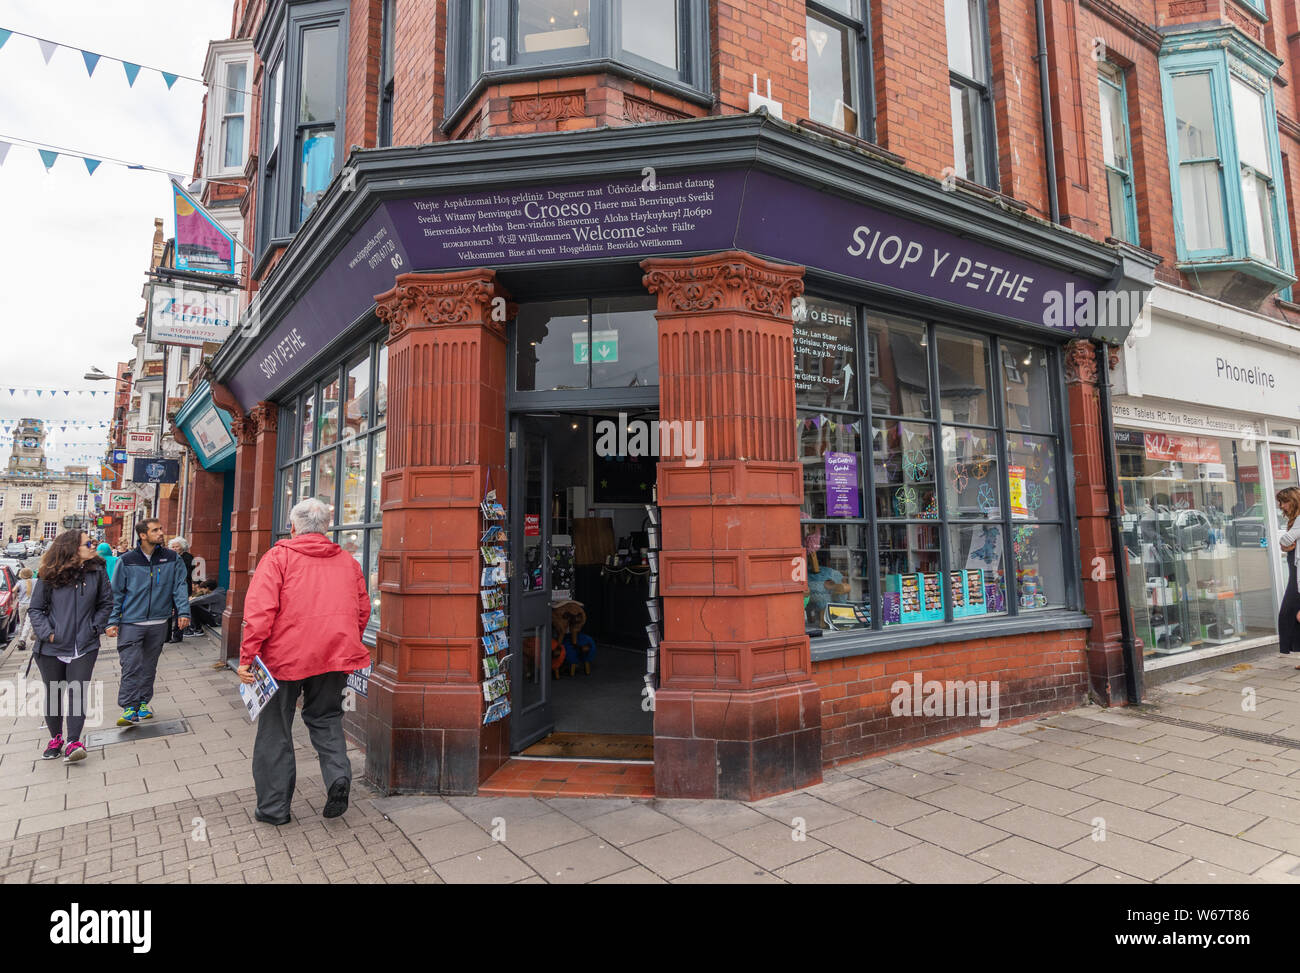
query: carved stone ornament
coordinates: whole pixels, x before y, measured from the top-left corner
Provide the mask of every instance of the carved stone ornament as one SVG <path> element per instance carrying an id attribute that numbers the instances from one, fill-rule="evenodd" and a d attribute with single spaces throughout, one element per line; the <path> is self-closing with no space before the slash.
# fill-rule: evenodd
<path id="1" fill-rule="evenodd" d="M 584 94 L 580 92 L 567 92 L 512 99 L 510 105 L 510 113 L 511 121 L 517 123 L 551 121 L 585 117 L 586 111 Z"/>
<path id="2" fill-rule="evenodd" d="M 1066 347 L 1064 361 L 1067 385 L 1081 383 L 1096 384 L 1098 376 L 1095 348 L 1090 341 L 1080 339 L 1069 342 Z"/>
<path id="3" fill-rule="evenodd" d="M 691 262 L 665 266 L 647 260 L 643 284 L 650 292 L 665 297 L 669 311 L 692 312 L 739 310 L 766 314 L 789 321 L 791 300 L 803 293 L 804 287 L 800 269 L 737 258 L 704 263 Z"/>
<path id="4" fill-rule="evenodd" d="M 255 429 L 246 415 L 233 415 L 231 421 L 231 432 L 237 444 L 242 444 L 247 441 L 246 437 L 254 435 Z"/>
<path id="5" fill-rule="evenodd" d="M 253 420 L 259 434 L 274 434 L 278 427 L 278 408 L 274 403 L 262 402 L 249 411 L 249 415 Z"/>
<path id="6" fill-rule="evenodd" d="M 395 339 L 409 328 L 481 323 L 503 330 L 505 321 L 514 317 L 516 307 L 507 301 L 490 276 L 410 275 L 399 278 L 395 289 L 377 298 L 377 315 L 389 328 L 390 340 Z M 504 302 L 498 310 L 494 303 L 499 297 Z"/>
<path id="7" fill-rule="evenodd" d="M 683 113 L 673 111 L 644 100 L 624 95 L 624 115 L 626 119 L 634 123 L 651 123 L 681 120 L 689 117 Z"/>

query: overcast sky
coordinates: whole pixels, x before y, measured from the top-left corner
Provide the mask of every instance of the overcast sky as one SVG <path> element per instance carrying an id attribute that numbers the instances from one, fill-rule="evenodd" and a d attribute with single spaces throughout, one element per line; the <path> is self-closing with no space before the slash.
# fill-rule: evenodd
<path id="1" fill-rule="evenodd" d="M 26 416 L 48 419 L 110 420 L 111 395 L 77 395 L 75 390 L 112 390 L 114 382 L 87 382 L 81 377 L 93 365 L 113 374 L 117 362 L 131 357 L 135 318 L 143 311 L 142 285 L 149 258 L 155 217 L 163 217 L 165 235 L 174 233 L 168 176 L 104 163 L 91 176 L 80 159 L 61 156 L 48 174 L 34 148 L 15 143 L 0 170 L 0 421 Z M 0 141 L 12 137 L 176 171 L 188 176 L 193 168 L 204 88 L 182 78 L 169 91 L 159 73 L 143 67 L 131 88 L 116 58 L 200 78 L 208 42 L 230 36 L 231 0 L 5 0 L 0 6 L 0 26 L 104 55 L 91 78 L 78 51 L 58 48 L 47 67 L 36 41 L 14 34 L 0 50 Z M 52 434 L 51 465 L 82 462 L 82 455 L 102 455 L 105 429 L 70 429 Z M 9 387 L 60 389 L 53 403 L 48 395 L 9 396 Z M 7 464 L 12 439 L 0 440 L 0 464 Z"/>

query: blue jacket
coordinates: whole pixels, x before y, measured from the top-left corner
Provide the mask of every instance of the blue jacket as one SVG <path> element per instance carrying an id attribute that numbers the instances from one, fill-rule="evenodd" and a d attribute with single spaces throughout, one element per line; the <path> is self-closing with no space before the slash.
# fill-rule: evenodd
<path id="1" fill-rule="evenodd" d="M 186 567 L 175 552 L 161 545 L 156 547 L 151 558 L 146 558 L 139 545 L 120 558 L 113 573 L 111 585 L 114 599 L 114 606 L 108 625 L 128 624 L 169 619 L 175 609 L 182 617 L 190 618 Z"/>

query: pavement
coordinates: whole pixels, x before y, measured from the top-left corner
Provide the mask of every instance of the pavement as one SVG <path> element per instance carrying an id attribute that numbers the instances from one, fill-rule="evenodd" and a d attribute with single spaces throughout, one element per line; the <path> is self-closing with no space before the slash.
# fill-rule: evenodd
<path id="1" fill-rule="evenodd" d="M 158 721 L 184 718 L 186 732 L 97 747 L 77 766 L 39 759 L 46 735 L 34 716 L 0 714 L 0 883 L 303 883 L 940 883 L 1300 883 L 1300 672 L 1275 655 L 1155 688 L 1142 711 L 1085 708 L 826 770 L 823 784 L 755 803 L 686 800 L 382 797 L 356 779 L 351 809 L 338 820 L 318 817 L 326 796 L 315 757 L 298 727 L 298 786 L 289 826 L 255 823 L 250 761 L 253 734 L 230 671 L 213 669 L 214 642 L 196 638 L 164 651 L 155 703 Z M 105 727 L 112 726 L 118 669 L 111 641 L 101 653 Z M 0 664 L 0 686 L 16 686 L 28 653 L 14 652 Z"/>

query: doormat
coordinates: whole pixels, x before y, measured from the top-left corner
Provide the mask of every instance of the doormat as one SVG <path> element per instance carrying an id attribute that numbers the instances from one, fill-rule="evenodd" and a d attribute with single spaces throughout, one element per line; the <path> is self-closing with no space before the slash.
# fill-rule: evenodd
<path id="1" fill-rule="evenodd" d="M 187 722 L 183 719 L 156 722 L 152 721 L 129 727 L 115 727 L 88 734 L 85 741 L 87 747 L 101 747 L 114 744 L 154 738 L 188 732 L 189 728 Z"/>
<path id="2" fill-rule="evenodd" d="M 653 761 L 653 735 L 615 735 L 563 732 L 556 732 L 523 751 L 521 756 L 578 759 L 638 760 Z"/>

